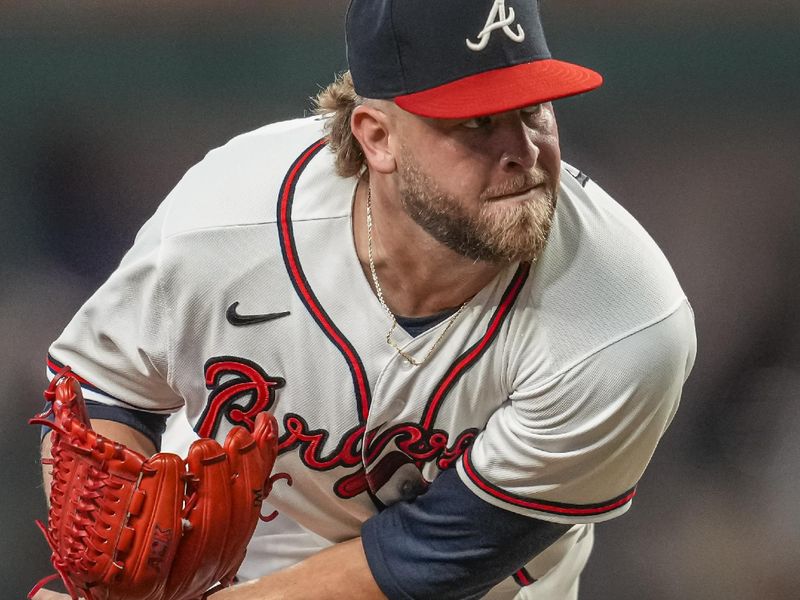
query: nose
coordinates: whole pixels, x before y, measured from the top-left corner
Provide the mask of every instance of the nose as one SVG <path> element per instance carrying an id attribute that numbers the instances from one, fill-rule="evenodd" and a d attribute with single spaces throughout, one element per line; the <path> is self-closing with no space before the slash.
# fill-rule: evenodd
<path id="1" fill-rule="evenodd" d="M 502 143 L 501 166 L 504 170 L 512 172 L 521 170 L 528 171 L 532 170 L 538 161 L 540 150 L 533 140 L 531 131 L 520 119 L 508 124 L 506 133 L 503 137 Z"/>

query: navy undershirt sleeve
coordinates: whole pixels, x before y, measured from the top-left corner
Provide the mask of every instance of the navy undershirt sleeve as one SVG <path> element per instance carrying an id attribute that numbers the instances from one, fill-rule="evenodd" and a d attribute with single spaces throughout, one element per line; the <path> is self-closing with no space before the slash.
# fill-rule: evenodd
<path id="1" fill-rule="evenodd" d="M 470 600 L 482 597 L 495 585 L 517 571 L 563 535 L 572 526 L 548 522 L 510 512 L 483 501 L 465 486 L 453 468 L 436 477 L 427 492 L 410 502 L 398 502 L 366 521 L 362 527 L 362 541 L 370 569 L 381 590 L 390 600 L 407 600 L 429 598 L 440 600 Z"/>
<path id="2" fill-rule="evenodd" d="M 161 439 L 166 427 L 167 415 L 158 414 L 108 405 L 86 399 L 87 414 L 90 418 L 114 421 L 128 426 L 141 433 L 153 443 L 158 451 L 161 446 Z"/>
<path id="3" fill-rule="evenodd" d="M 162 436 L 166 428 L 167 416 L 115 406 L 106 405 L 92 400 L 85 400 L 88 415 L 90 419 L 96 419 L 114 421 L 128 426 L 141 433 L 153 443 L 156 449 L 160 451 Z M 49 432 L 49 428 L 42 426 L 42 436 Z"/>

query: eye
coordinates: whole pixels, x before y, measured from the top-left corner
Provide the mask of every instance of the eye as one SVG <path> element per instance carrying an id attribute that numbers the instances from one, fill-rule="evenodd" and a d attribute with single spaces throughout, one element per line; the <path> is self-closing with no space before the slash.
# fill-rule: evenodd
<path id="1" fill-rule="evenodd" d="M 543 104 L 537 104 L 521 109 L 520 112 L 522 120 L 529 126 L 535 123 L 542 117 L 543 113 Z"/>
<path id="2" fill-rule="evenodd" d="M 485 116 L 473 118 L 463 122 L 462 126 L 468 129 L 478 129 L 485 128 L 491 125 L 492 121 L 491 117 Z"/>
<path id="3" fill-rule="evenodd" d="M 525 115 L 529 115 L 534 116 L 540 114 L 542 110 L 543 104 L 537 104 L 535 105 L 529 106 L 522 109 L 521 108 L 521 112 Z"/>

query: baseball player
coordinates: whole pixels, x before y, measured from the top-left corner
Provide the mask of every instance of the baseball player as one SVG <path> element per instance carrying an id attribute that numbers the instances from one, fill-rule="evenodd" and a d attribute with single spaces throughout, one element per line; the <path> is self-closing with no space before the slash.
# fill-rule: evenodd
<path id="1" fill-rule="evenodd" d="M 290 476 L 276 482 L 267 501 L 279 517 L 257 528 L 238 578 L 250 582 L 219 592 L 218 598 L 472 598 L 573 599 L 593 542 L 594 526 L 629 510 L 640 478 L 674 413 L 696 352 L 692 311 L 664 255 L 637 222 L 584 173 L 562 162 L 552 100 L 597 89 L 603 79 L 589 69 L 550 58 L 534 0 L 352 0 L 346 18 L 349 71 L 320 95 L 318 116 L 270 125 L 236 138 L 191 169 L 141 230 L 119 267 L 81 309 L 49 351 L 50 375 L 67 363 L 81 379 L 95 427 L 147 454 L 159 448 L 167 415 L 180 411 L 164 442 L 194 436 L 222 439 L 235 424 L 252 428 L 256 415 L 267 410 L 277 418 L 279 451 L 274 470 Z"/>

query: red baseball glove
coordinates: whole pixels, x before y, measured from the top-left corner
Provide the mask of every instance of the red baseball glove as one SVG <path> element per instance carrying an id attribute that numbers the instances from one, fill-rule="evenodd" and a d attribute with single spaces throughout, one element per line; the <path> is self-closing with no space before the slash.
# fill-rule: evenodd
<path id="1" fill-rule="evenodd" d="M 277 423 L 271 415 L 259 413 L 252 434 L 242 427 L 233 427 L 222 446 L 212 439 L 194 441 L 185 460 L 175 454 L 160 453 L 148 458 L 91 430 L 77 378 L 66 368 L 55 377 L 44 395 L 52 406 L 29 422 L 51 427 L 52 457 L 52 478 L 48 524 L 37 522 L 53 552 L 51 559 L 57 573 L 44 579 L 30 592 L 30 598 L 49 581 L 60 576 L 73 600 L 82 596 L 90 600 L 199 600 L 217 583 L 229 586 L 244 558 L 246 546 L 261 515 L 261 506 L 275 479 L 289 475 L 270 476 L 277 452 Z"/>

